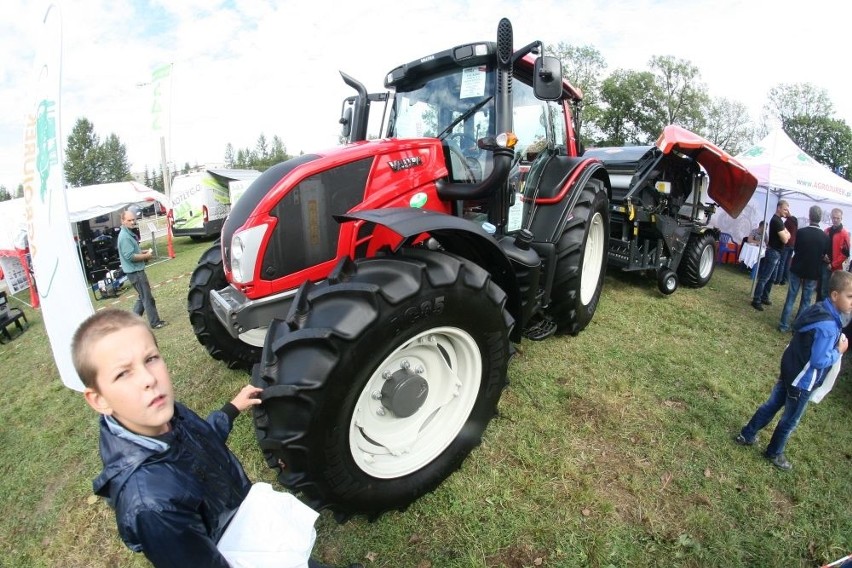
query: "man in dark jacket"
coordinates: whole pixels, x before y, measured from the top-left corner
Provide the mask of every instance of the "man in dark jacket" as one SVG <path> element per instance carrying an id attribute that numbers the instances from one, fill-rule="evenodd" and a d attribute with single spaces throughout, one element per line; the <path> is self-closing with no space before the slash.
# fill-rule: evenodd
<path id="1" fill-rule="evenodd" d="M 823 254 L 828 243 L 828 236 L 818 227 L 822 217 L 822 209 L 814 204 L 809 211 L 809 226 L 797 231 L 797 236 L 789 274 L 789 285 L 778 328 L 782 333 L 790 330 L 790 321 L 793 307 L 801 289 L 801 297 L 796 317 L 805 309 L 813 303 L 814 295 L 821 276 L 823 261 Z"/>
<path id="2" fill-rule="evenodd" d="M 241 411 L 260 403 L 260 389 L 249 385 L 220 410 L 215 411 L 205 420 L 175 401 L 170 376 L 152 331 L 141 317 L 126 311 L 108 309 L 96 313 L 81 324 L 72 339 L 72 356 L 75 367 L 85 387 L 84 396 L 88 404 L 100 414 L 100 451 L 105 470 L 93 482 L 94 493 L 106 498 L 115 511 L 119 534 L 128 547 L 145 555 L 155 567 L 202 567 L 229 568 L 228 562 L 217 548 L 217 543 L 252 486 L 239 461 L 225 444 L 234 420 Z M 324 566 L 311 560 L 309 566 Z"/>
<path id="3" fill-rule="evenodd" d="M 792 466 L 784 454 L 786 443 L 798 424 L 805 410 L 812 391 L 821 385 L 828 371 L 848 348 L 847 337 L 840 332 L 843 326 L 841 314 L 849 314 L 852 310 L 852 272 L 838 271 L 832 275 L 829 285 L 829 297 L 805 310 L 794 322 L 792 339 L 782 354 L 779 377 L 767 401 L 760 406 L 735 439 L 739 445 L 756 445 L 758 432 L 770 423 L 779 410 L 784 409 L 764 454 L 771 463 L 782 470 L 790 470 Z"/>
<path id="4" fill-rule="evenodd" d="M 752 300 L 752 306 L 757 310 L 763 311 L 763 305 L 771 305 L 770 296 L 774 278 L 783 250 L 784 245 L 789 239 L 790 235 L 784 226 L 783 219 L 789 215 L 789 206 L 787 200 L 779 200 L 776 207 L 776 211 L 770 220 L 769 224 L 767 246 L 765 255 L 760 261 L 757 277 L 757 282 Z"/>

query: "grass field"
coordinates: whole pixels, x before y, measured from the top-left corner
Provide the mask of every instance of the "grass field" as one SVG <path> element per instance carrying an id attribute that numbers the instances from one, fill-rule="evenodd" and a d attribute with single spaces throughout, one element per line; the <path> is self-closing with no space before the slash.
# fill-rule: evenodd
<path id="1" fill-rule="evenodd" d="M 811 405 L 787 449 L 794 470 L 786 474 L 766 463 L 758 448 L 737 447 L 730 439 L 767 396 L 777 372 L 779 358 L 789 336 L 775 331 L 785 288 L 773 290 L 774 304 L 762 313 L 749 307 L 749 276 L 733 267 L 721 266 L 708 287 L 661 296 L 652 281 L 632 275 L 609 274 L 595 319 L 581 335 L 521 343 L 509 369 L 510 383 L 480 447 L 474 451 L 457 474 L 403 512 L 390 513 L 371 523 L 359 517 L 339 526 L 327 511 L 320 516 L 315 557 L 333 564 L 361 561 L 368 567 L 726 567 L 814 567 L 852 553 L 852 387 L 845 370 L 833 392 L 820 405 Z M 91 495 L 91 480 L 100 472 L 95 415 L 78 394 L 61 386 L 39 312 L 26 309 L 31 328 L 0 351 L 0 567 L 146 567 L 144 557 L 130 553 L 118 539 L 110 508 Z M 206 244 L 177 239 L 175 259 L 148 268 L 161 316 L 171 324 L 157 333 L 180 399 L 202 414 L 218 407 L 247 382 L 248 376 L 212 360 L 194 338 L 185 310 L 188 277 Z M 276 483 L 256 444 L 249 417 L 239 418 L 230 443 L 253 479 Z M 136 293 L 94 303 L 130 308 Z M 772 431 L 760 435 L 762 449 Z"/>

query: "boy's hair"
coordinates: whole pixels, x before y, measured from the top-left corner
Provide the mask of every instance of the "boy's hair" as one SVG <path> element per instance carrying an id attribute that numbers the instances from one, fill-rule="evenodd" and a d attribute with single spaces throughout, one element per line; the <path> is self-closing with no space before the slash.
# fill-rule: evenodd
<path id="1" fill-rule="evenodd" d="M 834 292 L 843 292 L 852 287 L 852 273 L 842 270 L 837 270 L 832 273 L 829 282 L 829 293 Z"/>
<path id="2" fill-rule="evenodd" d="M 812 205 L 809 210 L 809 221 L 812 223 L 819 223 L 822 219 L 822 209 L 817 205 Z"/>
<path id="3" fill-rule="evenodd" d="M 72 360 L 76 371 L 85 387 L 97 390 L 96 378 L 98 370 L 90 359 L 90 348 L 96 341 L 110 334 L 132 326 L 141 326 L 148 330 L 156 345 L 157 341 L 146 320 L 132 312 L 113 308 L 109 308 L 98 312 L 86 319 L 75 332 L 71 342 Z"/>

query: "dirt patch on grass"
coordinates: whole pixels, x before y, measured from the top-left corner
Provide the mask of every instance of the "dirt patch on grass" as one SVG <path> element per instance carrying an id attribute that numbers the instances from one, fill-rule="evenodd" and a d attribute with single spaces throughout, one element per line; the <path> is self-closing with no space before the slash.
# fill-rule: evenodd
<path id="1" fill-rule="evenodd" d="M 486 566 L 497 568 L 525 568 L 546 565 L 546 560 L 547 556 L 546 552 L 536 550 L 532 545 L 512 545 L 502 550 L 498 553 L 490 556 L 486 558 Z"/>

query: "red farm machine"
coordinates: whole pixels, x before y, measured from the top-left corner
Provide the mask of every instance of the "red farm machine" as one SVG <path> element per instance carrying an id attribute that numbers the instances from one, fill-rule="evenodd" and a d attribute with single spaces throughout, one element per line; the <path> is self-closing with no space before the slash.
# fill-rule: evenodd
<path id="1" fill-rule="evenodd" d="M 702 285 L 709 276 L 703 263 L 714 241 L 698 224 L 681 219 L 680 209 L 705 176 L 694 158 L 707 156 L 736 196 L 742 170 L 691 134 L 673 142 L 674 129 L 664 145 L 607 158 L 580 154 L 575 108 L 582 95 L 563 78 L 559 60 L 545 55 L 540 41 L 514 51 L 511 24 L 505 19 L 498 24 L 497 41 L 466 44 L 400 66 L 387 73 L 384 93 L 370 94 L 352 77 L 341 75 L 358 93 L 344 101 L 342 121 L 349 144 L 327 151 L 304 155 L 269 168 L 249 186 L 224 223 L 220 242 L 203 255 L 190 281 L 188 309 L 195 334 L 211 355 L 234 368 L 252 368 L 252 383 L 265 389 L 254 419 L 259 444 L 282 484 L 304 495 L 312 506 L 332 509 L 340 521 L 358 513 L 373 518 L 388 510 L 401 509 L 442 483 L 479 443 L 506 384 L 513 343 L 560 333 L 577 334 L 591 321 L 600 297 L 606 268 L 616 242 L 627 248 L 626 268 L 676 270 L 684 257 L 687 283 Z M 367 120 L 371 107 L 382 108 L 384 139 L 367 140 Z M 666 211 L 677 212 L 661 231 L 643 225 L 657 223 Z M 608 163 L 622 175 L 614 185 Z M 710 208 L 695 201 L 694 210 Z"/>

